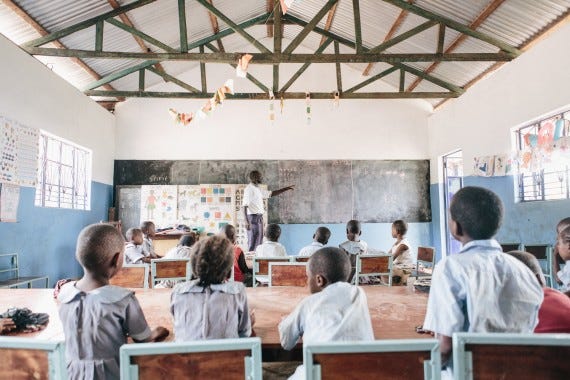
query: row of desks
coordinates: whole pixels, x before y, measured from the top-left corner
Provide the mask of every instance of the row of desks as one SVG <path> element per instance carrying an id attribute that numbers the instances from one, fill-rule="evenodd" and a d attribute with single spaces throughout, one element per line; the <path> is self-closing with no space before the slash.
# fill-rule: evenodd
<path id="1" fill-rule="evenodd" d="M 374 333 L 376 339 L 400 339 L 430 337 L 416 332 L 415 326 L 422 325 L 427 303 L 427 294 L 416 292 L 412 287 L 363 286 L 367 297 Z M 259 287 L 247 289 L 249 308 L 255 310 L 256 322 L 254 328 L 256 335 L 262 339 L 264 361 L 279 360 L 302 360 L 300 344 L 292 353 L 281 350 L 278 329 L 278 325 L 282 318 L 290 313 L 303 298 L 309 295 L 309 288 L 289 287 Z M 53 297 L 53 291 L 49 289 L 0 289 L 0 310 L 3 311 L 12 306 L 29 308 L 34 312 L 44 312 L 50 314 L 50 322 L 44 330 L 23 335 L 32 339 L 55 340 L 64 340 L 64 334 L 58 313 L 58 303 Z M 171 289 L 136 289 L 135 292 L 147 320 L 151 328 L 160 325 L 168 328 L 171 333 L 167 341 L 173 340 L 172 319 L 170 312 L 170 297 Z"/>

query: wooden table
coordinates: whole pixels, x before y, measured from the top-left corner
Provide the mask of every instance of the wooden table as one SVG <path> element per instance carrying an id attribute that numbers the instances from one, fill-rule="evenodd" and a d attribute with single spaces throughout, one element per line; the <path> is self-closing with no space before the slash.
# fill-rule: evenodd
<path id="1" fill-rule="evenodd" d="M 417 292 L 411 287 L 363 286 L 367 297 L 375 338 L 383 339 L 426 338 L 430 335 L 416 333 L 415 326 L 423 324 L 427 302 L 427 294 Z M 263 361 L 288 360 L 302 360 L 302 348 L 300 344 L 290 353 L 281 349 L 277 327 L 282 318 L 290 313 L 303 298 L 309 295 L 308 288 L 290 287 L 260 287 L 256 288 L 247 288 L 249 307 L 255 310 L 256 322 L 254 329 L 263 342 Z M 50 314 L 50 322 L 43 331 L 21 335 L 38 339 L 55 340 L 64 338 L 62 327 L 57 310 L 59 304 L 53 298 L 53 291 L 49 289 L 0 289 L 0 312 L 4 311 L 11 306 L 30 308 L 34 312 L 44 312 Z M 167 340 L 173 340 L 172 321 L 170 310 L 170 297 L 171 289 L 136 289 L 136 294 L 151 328 L 160 325 L 169 329 L 171 333 Z"/>

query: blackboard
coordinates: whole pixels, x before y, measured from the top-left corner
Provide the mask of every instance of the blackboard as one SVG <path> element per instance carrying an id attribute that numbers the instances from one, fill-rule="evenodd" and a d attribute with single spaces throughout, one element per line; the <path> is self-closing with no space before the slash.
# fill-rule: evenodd
<path id="1" fill-rule="evenodd" d="M 248 173 L 255 169 L 261 172 L 269 189 L 276 189 L 290 185 L 296 186 L 294 191 L 284 193 L 269 200 L 269 221 L 273 223 L 344 223 L 353 218 L 365 222 L 390 222 L 401 218 L 409 222 L 431 222 L 429 160 L 423 160 L 219 160 L 144 161 L 130 160 L 115 160 L 115 186 L 120 187 L 127 185 L 145 185 L 224 184 L 249 183 Z M 115 206 L 119 208 L 119 215 L 125 224 L 120 204 Z M 129 217 L 136 216 L 136 211 L 128 212 Z"/>

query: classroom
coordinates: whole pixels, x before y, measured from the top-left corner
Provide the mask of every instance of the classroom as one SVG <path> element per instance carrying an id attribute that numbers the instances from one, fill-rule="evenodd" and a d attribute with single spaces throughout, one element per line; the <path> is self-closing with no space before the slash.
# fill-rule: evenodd
<path id="1" fill-rule="evenodd" d="M 45 275 L 51 288 L 59 278 L 80 278 L 83 270 L 74 258 L 77 235 L 87 225 L 109 220 L 109 210 L 117 207 L 117 169 L 121 162 L 246 161 L 257 163 L 297 161 L 342 162 L 428 161 L 429 183 L 423 195 L 429 202 L 429 217 L 409 221 L 408 239 L 412 247 L 434 247 L 437 261 L 459 250 L 447 231 L 447 195 L 456 186 L 481 186 L 498 194 L 505 207 L 505 218 L 496 238 L 501 243 L 554 244 L 557 222 L 570 215 L 568 159 L 555 186 L 562 190 L 551 198 L 521 201 L 522 178 L 536 178 L 513 169 L 502 173 L 482 170 L 481 164 L 491 165 L 500 157 L 522 166 L 520 129 L 560 115 L 570 125 L 570 2 L 565 0 L 443 1 L 348 1 L 288 0 L 289 10 L 282 20 L 273 20 L 276 1 L 247 0 L 242 2 L 193 0 L 171 1 L 86 1 L 62 5 L 10 0 L 0 2 L 0 117 L 87 149 L 91 153 L 88 189 L 89 205 L 83 210 L 37 206 L 36 186 L 19 185 L 15 221 L 0 221 L 0 253 L 18 253 L 20 275 Z M 281 223 L 281 242 L 291 256 L 310 243 L 315 229 L 323 224 L 333 232 L 328 245 L 336 247 L 346 239 L 346 221 L 339 222 L 316 220 L 300 223 Z M 306 24 L 322 31 L 307 30 L 294 53 L 315 57 L 326 36 L 331 38 L 321 63 L 316 60 L 283 94 L 279 89 L 302 67 L 294 54 L 277 56 L 286 61 L 273 65 L 274 25 L 283 23 L 281 52 L 304 32 Z M 73 33 L 50 39 L 40 60 L 40 45 L 29 47 L 24 43 L 114 10 L 127 17 L 145 34 L 143 39 L 117 27 L 119 17 L 105 24 L 104 33 L 96 31 L 103 19 Z M 498 53 L 494 59 L 438 61 L 439 67 L 426 71 L 431 62 L 407 62 L 405 54 L 438 55 L 462 35 L 468 37 L 459 48 L 445 53 Z M 362 237 L 370 246 L 386 252 L 392 245 L 391 221 L 363 222 Z M 361 56 L 343 42 L 351 41 L 361 55 L 390 38 L 387 33 L 396 27 L 395 37 L 427 22 L 432 22 L 383 51 L 392 57 L 376 52 L 377 61 Z M 414 70 L 393 70 L 364 87 L 368 96 L 352 96 L 360 91 L 342 92 L 368 79 L 362 73 L 370 63 L 373 75 L 405 63 Z M 212 112 L 199 114 L 208 98 L 224 86 L 232 78 L 236 99 L 230 95 Z M 235 74 L 244 52 L 254 55 L 246 71 L 268 89 Z M 178 18 L 180 4 L 186 7 L 187 35 L 181 41 Z M 294 191 L 327 205 L 322 192 L 296 187 Z M 148 70 L 132 68 L 153 54 L 164 52 Z M 131 67 L 131 74 L 97 85 L 97 81 Z M 186 60 L 164 56 L 177 53 L 181 45 L 191 46 Z M 409 88 L 417 79 L 426 97 L 411 96 Z M 170 51 L 148 42 L 148 35 L 171 46 Z M 115 51 L 133 54 L 114 60 L 103 53 Z M 240 26 L 253 18 L 245 33 L 221 33 L 227 30 L 246 30 Z M 224 37 L 199 44 L 213 34 L 212 29 Z M 191 111 L 195 119 L 186 124 L 180 120 Z M 158 74 L 160 64 L 169 74 L 169 80 Z M 338 48 L 343 56 L 336 65 L 333 55 Z M 353 13 L 360 6 L 357 33 Z M 205 48 L 214 57 L 201 58 Z M 168 184 L 159 180 L 139 185 Z M 183 92 L 197 96 L 167 96 Z M 447 170 L 459 161 L 459 171 Z M 278 187 L 280 183 L 266 183 L 271 190 Z M 406 187 L 393 190 L 405 195 Z M 66 50 L 68 55 L 47 50 Z M 133 4 L 132 9 L 116 11 Z"/>

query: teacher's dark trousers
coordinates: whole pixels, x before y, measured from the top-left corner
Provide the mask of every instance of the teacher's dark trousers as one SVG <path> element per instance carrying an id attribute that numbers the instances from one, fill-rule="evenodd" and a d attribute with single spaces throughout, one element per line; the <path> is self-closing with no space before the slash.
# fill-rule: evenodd
<path id="1" fill-rule="evenodd" d="M 248 235 L 248 249 L 250 252 L 255 250 L 257 246 L 262 244 L 263 236 L 263 214 L 248 214 L 247 218 L 251 228 L 247 231 Z"/>

